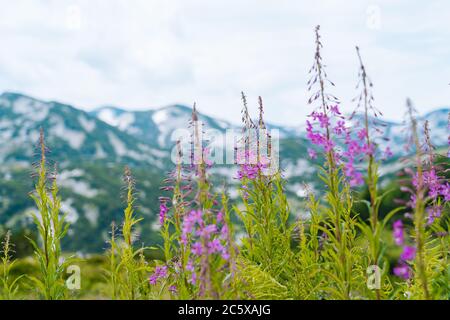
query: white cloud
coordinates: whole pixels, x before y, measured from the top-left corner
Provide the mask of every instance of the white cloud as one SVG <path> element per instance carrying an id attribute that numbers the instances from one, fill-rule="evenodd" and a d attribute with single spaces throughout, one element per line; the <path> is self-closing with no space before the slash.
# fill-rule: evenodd
<path id="1" fill-rule="evenodd" d="M 176 103 L 190 104 L 196 100 L 201 111 L 234 121 L 239 119 L 241 89 L 246 91 L 255 109 L 257 95 L 263 95 L 267 119 L 282 124 L 300 124 L 309 110 L 306 91 L 307 72 L 312 62 L 314 46 L 313 29 L 316 24 L 321 24 L 324 44 L 323 54 L 331 79 L 338 85 L 333 92 L 340 97 L 346 110 L 352 110 L 351 99 L 355 94 L 357 67 L 354 45 L 359 45 L 375 85 L 374 91 L 378 106 L 390 118 L 399 119 L 403 114 L 402 109 L 406 95 L 413 97 L 419 110 L 426 111 L 450 103 L 450 67 L 447 60 L 450 55 L 450 23 L 447 16 L 450 9 L 449 1 L 437 0 L 432 2 L 397 0 L 349 1 L 319 0 L 315 1 L 261 0 L 237 1 L 96 0 L 48 1 L 2 1 L 0 15 L 0 35 L 3 44 L 0 53 L 0 90 L 16 90 L 42 98 L 64 101 L 87 109 L 106 104 L 142 109 Z M 370 16 L 374 11 L 367 8 L 378 8 L 379 16 Z M 372 28 L 375 18 L 377 27 Z"/>

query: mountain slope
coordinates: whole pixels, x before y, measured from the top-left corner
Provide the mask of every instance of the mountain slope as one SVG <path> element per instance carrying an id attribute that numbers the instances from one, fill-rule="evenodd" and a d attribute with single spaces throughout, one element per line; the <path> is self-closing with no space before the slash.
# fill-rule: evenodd
<path id="1" fill-rule="evenodd" d="M 142 240 L 146 243 L 155 242 L 156 235 L 152 230 L 152 225 L 156 220 L 156 209 L 154 204 L 158 202 L 159 189 L 163 174 L 170 165 L 167 152 L 150 146 L 85 112 L 68 105 L 52 102 L 46 102 L 16 93 L 3 93 L 0 98 L 0 234 L 5 227 L 14 231 L 32 226 L 31 212 L 36 210 L 33 202 L 28 194 L 33 188 L 33 179 L 29 176 L 32 170 L 31 163 L 37 159 L 35 149 L 41 126 L 45 131 L 47 145 L 51 151 L 47 158 L 58 163 L 58 182 L 60 186 L 62 198 L 62 211 L 67 214 L 72 226 L 63 245 L 66 250 L 81 250 L 87 252 L 102 251 L 112 221 L 121 222 L 124 203 L 121 197 L 122 191 L 122 174 L 124 165 L 131 165 L 137 181 L 139 209 L 138 215 L 146 217 L 146 223 L 140 231 Z"/>
<path id="2" fill-rule="evenodd" d="M 136 164 L 148 164 L 161 168 L 163 164 L 162 158 L 168 156 L 168 154 L 142 143 L 137 142 L 135 138 L 83 111 L 68 105 L 55 102 L 45 102 L 23 95 L 15 93 L 5 93 L 0 96 L 0 161 L 4 163 L 22 161 L 30 162 L 33 157 L 35 144 L 38 140 L 40 127 L 42 127 L 48 137 L 47 143 L 52 146 L 54 160 L 63 161 L 69 160 L 74 161 L 93 161 L 122 162 Z"/>

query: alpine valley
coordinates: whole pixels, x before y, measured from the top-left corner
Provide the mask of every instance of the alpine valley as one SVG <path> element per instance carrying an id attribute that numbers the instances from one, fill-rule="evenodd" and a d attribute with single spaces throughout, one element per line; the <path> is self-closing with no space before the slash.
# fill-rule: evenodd
<path id="1" fill-rule="evenodd" d="M 63 244 L 64 249 L 70 251 L 80 250 L 85 253 L 102 252 L 109 235 L 109 227 L 112 222 L 120 223 L 124 205 L 121 195 L 123 191 L 121 178 L 124 166 L 129 164 L 135 177 L 138 191 L 138 216 L 144 218 L 136 235 L 139 242 L 151 245 L 158 243 L 158 196 L 166 173 L 172 169 L 171 152 L 175 142 L 171 139 L 174 130 L 188 127 L 192 109 L 178 104 L 145 111 L 129 111 L 125 108 L 113 107 L 103 107 L 87 112 L 69 105 L 51 101 L 42 101 L 19 93 L 5 92 L 0 97 L 0 235 L 6 229 L 11 229 L 15 232 L 32 229 L 31 213 L 34 209 L 33 202 L 28 193 L 33 189 L 32 164 L 36 159 L 35 150 L 40 128 L 44 128 L 51 161 L 58 164 L 58 182 L 61 189 L 62 209 L 68 216 L 71 226 Z M 303 122 L 298 128 L 276 126 L 269 123 L 267 127 L 277 129 L 280 133 L 280 165 L 287 180 L 286 189 L 289 195 L 291 205 L 299 215 L 306 214 L 302 204 L 305 194 L 305 183 L 313 190 L 320 188 L 320 182 L 316 177 L 315 163 L 307 156 L 309 144 L 305 138 Z M 402 165 L 398 157 L 405 155 L 403 126 L 399 123 L 383 121 L 384 136 L 378 141 L 382 150 L 389 146 L 394 155 L 380 168 L 385 184 L 389 184 L 392 173 L 398 170 Z M 426 119 L 430 122 L 432 141 L 437 148 L 446 148 L 449 131 L 447 121 L 449 108 L 442 108 L 418 117 L 421 125 Z M 223 189 L 224 185 L 236 184 L 236 165 L 219 165 L 212 168 L 215 178 L 214 184 L 217 190 Z M 203 115 L 199 118 L 205 127 L 223 132 L 230 128 L 240 128 L 237 124 Z M 230 194 L 231 199 L 236 198 L 237 194 Z M 358 122 L 358 115 L 353 119 Z"/>

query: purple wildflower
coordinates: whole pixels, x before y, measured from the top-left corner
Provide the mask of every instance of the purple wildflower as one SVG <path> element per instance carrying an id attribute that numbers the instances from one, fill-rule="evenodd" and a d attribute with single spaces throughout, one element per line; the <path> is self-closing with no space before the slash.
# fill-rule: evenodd
<path id="1" fill-rule="evenodd" d="M 416 252 L 416 248 L 411 246 L 405 246 L 403 249 L 403 251 L 400 257 L 402 261 L 409 261 L 414 260 Z"/>
<path id="2" fill-rule="evenodd" d="M 403 224 L 401 220 L 398 220 L 393 223 L 393 236 L 396 244 L 399 245 L 403 245 L 404 243 L 404 233 Z"/>
<path id="3" fill-rule="evenodd" d="M 229 229 L 228 231 L 228 227 L 225 223 L 225 225 L 223 225 L 220 232 L 221 234 L 221 238 L 225 240 L 228 239 L 228 235 Z"/>
<path id="4" fill-rule="evenodd" d="M 440 193 L 444 198 L 445 201 L 450 201 L 450 185 L 449 183 L 445 183 L 447 184 L 441 186 Z"/>
<path id="5" fill-rule="evenodd" d="M 222 251 L 221 257 L 225 260 L 229 260 L 230 256 L 227 250 L 226 249 L 225 247 Z"/>
<path id="6" fill-rule="evenodd" d="M 186 270 L 191 271 L 191 272 L 195 270 L 193 263 L 193 261 L 191 260 L 189 260 L 186 266 Z"/>
<path id="7" fill-rule="evenodd" d="M 201 237 L 209 239 L 211 235 L 212 234 L 216 232 L 217 232 L 217 227 L 215 224 L 211 224 L 204 227 L 205 228 L 200 228 L 200 229 L 196 231 L 196 235 Z"/>
<path id="8" fill-rule="evenodd" d="M 170 293 L 175 294 L 177 294 L 177 287 L 175 285 L 171 285 L 168 289 Z"/>
<path id="9" fill-rule="evenodd" d="M 344 173 L 349 179 L 350 186 L 357 186 L 363 184 L 364 181 L 362 173 L 356 170 L 352 162 L 348 161 L 344 166 Z"/>
<path id="10" fill-rule="evenodd" d="M 199 242 L 195 242 L 192 246 L 192 251 L 194 254 L 198 256 L 202 255 L 203 251 L 203 247 L 201 243 Z"/>
<path id="11" fill-rule="evenodd" d="M 158 277 L 156 275 L 152 274 L 149 278 L 149 282 L 151 285 L 155 285 L 157 283 Z"/>
<path id="12" fill-rule="evenodd" d="M 330 121 L 327 115 L 323 114 L 324 113 L 320 113 L 316 115 L 319 122 L 321 128 L 325 128 L 329 127 L 330 123 Z"/>
<path id="13" fill-rule="evenodd" d="M 223 248 L 223 247 L 219 240 L 217 239 L 215 239 L 208 243 L 208 254 L 214 254 L 212 253 L 222 252 Z"/>
<path id="14" fill-rule="evenodd" d="M 243 189 L 242 196 L 244 200 L 248 200 L 249 195 L 247 191 L 248 189 L 249 188 L 245 185 L 241 185 L 243 186 L 241 188 Z"/>
<path id="15" fill-rule="evenodd" d="M 357 133 L 358 139 L 362 141 L 366 139 L 367 135 L 367 130 L 364 128 L 360 129 Z"/>
<path id="16" fill-rule="evenodd" d="M 165 266 L 157 266 L 155 269 L 155 273 L 159 278 L 163 278 L 167 276 L 167 266 L 163 265 Z"/>
<path id="17" fill-rule="evenodd" d="M 168 274 L 168 270 L 167 266 L 163 265 L 165 266 L 156 266 L 154 272 L 149 278 L 149 282 L 151 285 L 155 285 L 158 281 L 159 279 L 166 278 Z"/>
<path id="18" fill-rule="evenodd" d="M 308 148 L 308 154 L 311 159 L 316 159 L 317 157 L 317 153 L 314 149 Z"/>
<path id="19" fill-rule="evenodd" d="M 432 224 L 435 220 L 437 218 L 441 217 L 442 211 L 442 206 L 437 205 L 433 205 L 433 206 L 427 208 L 428 218 L 427 216 L 428 222 L 427 220 L 428 224 Z"/>
<path id="20" fill-rule="evenodd" d="M 160 206 L 159 219 L 160 224 L 162 225 L 164 224 L 166 215 L 168 211 L 168 207 L 166 206 L 165 202 L 161 202 Z"/>
<path id="21" fill-rule="evenodd" d="M 345 121 L 341 120 L 339 120 L 334 128 L 334 132 L 338 135 L 341 135 L 345 133 L 347 129 L 346 129 L 345 125 Z"/>
<path id="22" fill-rule="evenodd" d="M 411 270 L 409 266 L 405 264 L 399 264 L 398 266 L 394 267 L 393 271 L 395 275 L 399 277 L 404 279 L 408 279 L 411 278 Z"/>
<path id="23" fill-rule="evenodd" d="M 191 275 L 191 279 L 188 281 L 192 284 L 195 285 L 197 281 L 197 275 L 194 271 Z"/>

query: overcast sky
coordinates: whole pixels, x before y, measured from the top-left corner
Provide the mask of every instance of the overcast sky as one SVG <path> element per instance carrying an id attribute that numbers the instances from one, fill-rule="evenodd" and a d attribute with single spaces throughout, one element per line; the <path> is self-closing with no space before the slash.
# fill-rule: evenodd
<path id="1" fill-rule="evenodd" d="M 339 97 L 345 110 L 354 110 L 351 100 L 356 94 L 355 88 L 358 67 L 354 46 L 359 45 L 369 73 L 372 77 L 377 106 L 390 119 L 402 118 L 405 96 L 411 96 L 421 113 L 450 104 L 450 0 L 436 0 L 311 1 L 289 0 L 197 0 L 78 0 L 0 0 L 0 91 L 17 91 L 48 100 L 58 100 L 89 110 L 102 105 L 115 105 L 130 109 L 148 109 L 175 103 L 191 105 L 194 100 L 204 113 L 237 122 L 241 108 L 240 91 L 245 90 L 254 109 L 259 94 L 265 101 L 267 121 L 292 125 L 304 123 L 304 116 L 312 110 L 307 104 L 306 83 L 314 52 L 314 26 L 321 24 L 324 45 L 323 58 L 328 67 L 329 78 L 336 83 L 333 93 Z"/>

